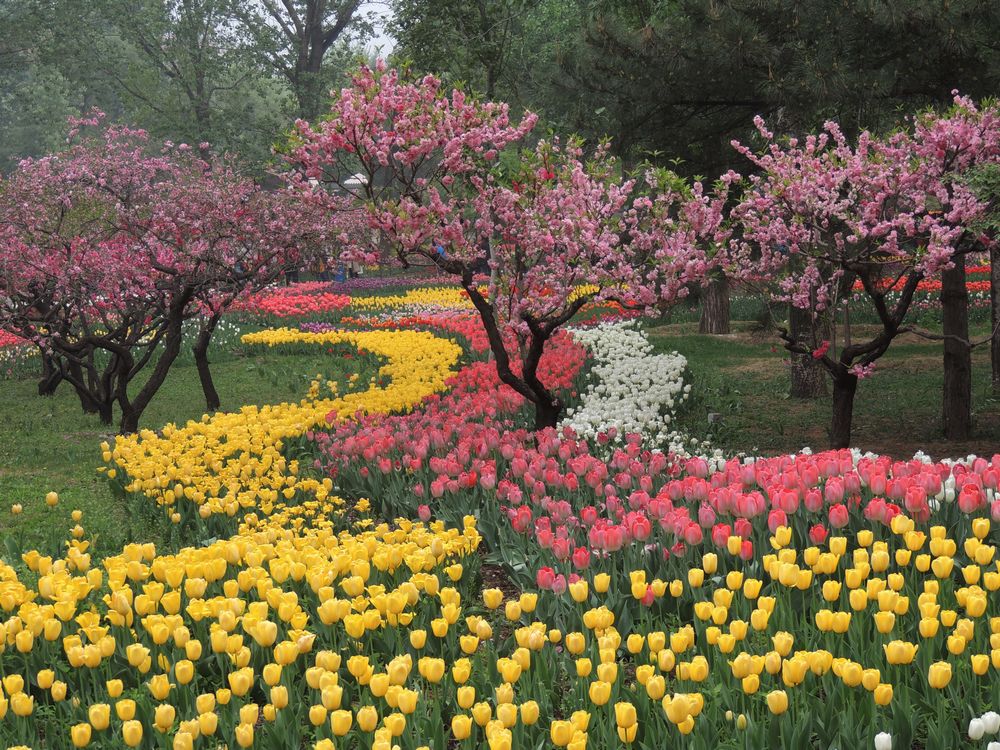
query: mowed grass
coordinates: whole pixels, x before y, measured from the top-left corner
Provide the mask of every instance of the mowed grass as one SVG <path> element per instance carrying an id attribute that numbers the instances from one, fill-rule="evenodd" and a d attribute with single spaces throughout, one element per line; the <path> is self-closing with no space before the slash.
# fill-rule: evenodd
<path id="1" fill-rule="evenodd" d="M 156 541 L 149 515 L 131 513 L 125 501 L 112 495 L 106 480 L 96 470 L 101 464 L 100 442 L 114 439 L 115 428 L 102 425 L 96 416 L 83 414 L 73 390 L 64 383 L 52 397 L 38 397 L 35 380 L 0 380 L 0 539 L 15 539 L 19 550 L 67 538 L 66 532 L 74 525 L 69 516 L 74 508 L 84 511 L 82 523 L 100 555 L 112 554 L 128 541 Z M 211 367 L 224 410 L 237 410 L 244 405 L 298 401 L 306 395 L 312 379 L 318 376 L 339 382 L 344 393 L 348 377 L 361 369 L 365 382 L 372 373 L 372 363 L 356 356 L 346 358 L 344 349 L 339 347 L 327 351 L 284 353 L 280 350 L 256 350 L 244 357 L 218 352 Z M 180 361 L 171 370 L 167 380 L 142 417 L 141 427 L 157 430 L 169 422 L 181 424 L 204 415 L 204 400 L 194 364 Z M 48 491 L 58 492 L 61 502 L 52 510 L 43 501 Z M 21 503 L 24 512 L 17 516 L 11 515 L 10 507 Z M 0 557 L 10 550 L 0 549 Z"/>
<path id="2" fill-rule="evenodd" d="M 790 399 L 788 356 L 774 333 L 751 333 L 747 323 L 734 323 L 735 333 L 728 336 L 698 336 L 696 323 L 684 323 L 664 326 L 650 325 L 648 331 L 658 351 L 677 350 L 688 359 L 692 385 L 691 397 L 679 419 L 679 425 L 692 435 L 711 437 L 713 444 L 727 452 L 774 454 L 797 451 L 806 445 L 817 451 L 828 447 L 831 400 L 829 395 L 815 400 Z M 973 349 L 973 402 L 975 433 L 970 441 L 946 441 L 942 433 L 941 404 L 943 383 L 941 343 L 908 335 L 897 340 L 877 363 L 875 375 L 860 381 L 854 411 L 852 446 L 908 460 L 919 449 L 936 458 L 958 457 L 973 453 L 990 456 L 1000 450 L 1000 403 L 990 392 L 989 345 Z M 708 414 L 720 414 L 721 422 L 709 427 Z M 973 332 L 973 339 L 989 335 L 985 329 Z"/>

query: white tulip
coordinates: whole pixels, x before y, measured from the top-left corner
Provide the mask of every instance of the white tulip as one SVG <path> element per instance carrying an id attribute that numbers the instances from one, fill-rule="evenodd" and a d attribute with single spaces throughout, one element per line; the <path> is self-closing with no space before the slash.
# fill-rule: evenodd
<path id="1" fill-rule="evenodd" d="M 892 750 L 892 735 L 886 732 L 879 732 L 874 739 L 874 744 L 875 750 Z"/>
<path id="2" fill-rule="evenodd" d="M 987 750 L 1000 750 L 1000 742 L 994 741 L 991 742 L 987 744 Z"/>
<path id="3" fill-rule="evenodd" d="M 970 720 L 968 727 L 968 734 L 969 738 L 975 741 L 980 739 L 984 736 L 986 729 L 984 722 L 978 718 Z"/>
<path id="4" fill-rule="evenodd" d="M 690 394 L 691 386 L 682 382 L 687 360 L 677 353 L 654 354 L 652 346 L 645 334 L 631 321 L 622 323 L 603 323 L 591 328 L 572 329 L 573 338 L 589 349 L 592 357 L 590 373 L 591 381 L 581 395 L 581 405 L 568 412 L 562 424 L 571 427 L 580 437 L 591 438 L 614 427 L 618 433 L 614 443 L 620 443 L 626 434 L 637 433 L 664 450 L 684 456 L 692 455 L 685 443 L 688 437 L 669 429 L 676 407 L 684 403 Z"/>
<path id="5" fill-rule="evenodd" d="M 985 713 L 980 717 L 985 727 L 986 734 L 996 734 L 1000 729 L 1000 714 L 994 711 L 990 711 Z"/>

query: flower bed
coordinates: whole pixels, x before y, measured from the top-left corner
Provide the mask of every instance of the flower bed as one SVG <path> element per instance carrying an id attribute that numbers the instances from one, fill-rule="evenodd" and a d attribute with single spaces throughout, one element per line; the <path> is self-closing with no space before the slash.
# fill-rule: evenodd
<path id="1" fill-rule="evenodd" d="M 562 423 L 584 439 L 596 439 L 598 434 L 614 431 L 616 441 L 628 434 L 638 434 L 650 440 L 652 444 L 669 446 L 672 452 L 683 452 L 685 437 L 670 428 L 676 407 L 686 400 L 691 388 L 683 379 L 688 360 L 676 352 L 655 355 L 647 337 L 630 322 L 619 323 L 601 323 L 591 328 L 575 329 L 572 334 L 574 339 L 588 348 L 593 361 L 589 383 L 578 407 L 569 409 Z"/>
<path id="2" fill-rule="evenodd" d="M 216 516 L 226 519 L 251 508 L 268 508 L 299 493 L 321 500 L 329 493 L 329 483 L 298 475 L 298 461 L 288 460 L 282 452 L 286 444 L 326 421 L 333 411 L 347 416 L 359 413 L 408 410 L 426 396 L 442 389 L 461 350 L 455 344 L 419 331 L 394 331 L 310 333 L 289 329 L 277 329 L 243 336 L 244 343 L 269 346 L 353 344 L 387 360 L 379 373 L 391 379 L 386 387 L 374 385 L 364 392 L 349 393 L 338 398 L 303 399 L 299 404 L 286 403 L 261 407 L 247 406 L 235 413 L 220 413 L 180 427 L 168 424 L 159 434 L 144 430 L 135 435 L 116 438 L 114 446 L 102 445 L 109 474 L 123 493 L 140 493 L 177 513 L 176 522 L 220 532 L 220 526 L 208 522 Z"/>
<path id="3" fill-rule="evenodd" d="M 492 364 L 476 360 L 456 370 L 461 347 L 430 332 L 437 328 L 474 350 L 484 346 L 462 313 L 405 319 L 428 330 L 339 331 L 282 329 L 243 336 L 248 347 L 350 346 L 386 360 L 381 375 L 366 389 L 321 399 L 318 383 L 301 403 L 254 407 L 120 440 L 105 450 L 108 474 L 119 489 L 163 506 L 189 537 L 206 542 L 165 553 L 150 545 L 130 545 L 95 568 L 82 517 L 58 553 L 29 550 L 0 566 L 3 657 L 0 741 L 65 746 L 373 747 L 742 747 L 949 747 L 993 732 L 1000 658 L 1000 574 L 995 556 L 1000 458 L 934 462 L 924 457 L 903 461 L 845 451 L 762 458 L 683 457 L 654 449 L 661 422 L 645 420 L 647 435 L 625 434 L 594 416 L 589 440 L 570 429 L 527 432 L 518 395 L 499 382 Z M 631 335 L 606 327 L 593 334 L 557 337 L 543 358 L 543 381 L 567 396 L 578 387 L 588 340 L 607 362 L 603 383 L 617 382 L 610 354 Z M 513 585 L 495 589 L 481 579 L 481 540 L 490 559 L 504 561 Z M 646 384 L 661 404 L 680 395 L 671 369 Z M 593 380 L 579 411 L 599 415 Z M 609 423 L 617 411 L 603 401 Z"/>

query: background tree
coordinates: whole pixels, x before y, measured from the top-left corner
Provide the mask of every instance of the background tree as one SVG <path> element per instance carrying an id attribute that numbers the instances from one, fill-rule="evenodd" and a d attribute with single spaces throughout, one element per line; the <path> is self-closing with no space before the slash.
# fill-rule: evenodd
<path id="1" fill-rule="evenodd" d="M 536 428 L 555 426 L 564 406 L 539 378 L 537 368 L 547 343 L 586 303 L 614 300 L 645 307 L 684 295 L 687 282 L 700 282 L 710 264 L 705 254 L 726 240 L 721 211 L 727 195 L 703 195 L 700 185 L 691 190 L 688 203 L 679 192 L 663 190 L 664 178 L 650 169 L 642 181 L 621 178 L 619 167 L 604 144 L 586 161 L 578 142 L 540 141 L 534 149 L 513 150 L 526 139 L 538 118 L 529 113 L 516 125 L 510 119 L 507 105 L 469 99 L 459 90 L 446 95 L 434 76 L 412 81 L 380 65 L 374 70 L 363 68 L 333 102 L 331 113 L 313 129 L 300 123 L 299 143 L 290 156 L 307 200 L 323 205 L 334 198 L 321 184 L 351 192 L 346 180 L 359 171 L 367 178 L 351 193 L 364 203 L 372 227 L 388 238 L 400 263 L 430 263 L 457 277 L 483 321 L 500 379 L 534 405 Z"/>
<path id="2" fill-rule="evenodd" d="M 220 159 L 210 164 L 183 145 L 150 154 L 148 136 L 142 131 L 116 126 L 81 135 L 80 128 L 98 126 L 99 116 L 75 122 L 68 151 L 35 160 L 25 160 L 0 189 L 0 326 L 40 346 L 81 398 L 82 403 L 109 424 L 114 403 L 121 411 L 120 431 L 135 432 L 143 412 L 164 381 L 181 348 L 184 321 L 201 314 L 207 299 L 220 308 L 247 287 L 277 275 L 286 265 L 304 230 L 299 214 L 285 215 L 285 203 L 262 191 Z M 212 318 L 202 317 L 202 332 Z"/>
<path id="3" fill-rule="evenodd" d="M 296 99 L 286 80 L 269 65 L 266 49 L 233 18 L 231 3 L 220 0 L 95 0 L 83 4 L 75 0 L 23 0 L 0 5 L 0 51 L 4 64 L 0 69 L 0 172 L 9 172 L 21 157 L 43 155 L 58 147 L 66 117 L 99 108 L 115 120 L 138 124 L 158 139 L 197 144 L 210 141 L 218 152 L 236 153 L 260 175 L 266 172 L 275 137 L 290 126 L 297 112 Z M 354 53 L 338 46 L 339 58 L 328 54 L 326 74 L 331 81 L 344 60 Z"/>
<path id="4" fill-rule="evenodd" d="M 505 100 L 517 99 L 509 96 L 518 90 L 518 78 L 526 72 L 521 58 L 511 70 L 512 56 L 526 32 L 524 19 L 539 10 L 540 0 L 475 0 L 469 3 L 458 0 L 394 0 L 389 29 L 397 43 L 398 56 L 407 58 L 418 70 L 431 71 L 447 80 L 463 80 L 474 90 L 483 93 L 487 99 L 495 100 L 502 89 Z"/>
<path id="5" fill-rule="evenodd" d="M 370 33 L 370 22 L 359 12 L 363 0 L 259 0 L 251 3 L 235 1 L 230 6 L 234 17 L 240 24 L 251 46 L 258 51 L 273 74 L 286 80 L 296 100 L 298 117 L 312 121 L 321 110 L 322 102 L 337 76 L 326 64 L 333 50 L 344 51 L 353 34 Z"/>
<path id="6" fill-rule="evenodd" d="M 133 49 L 145 75 L 124 76 L 106 61 L 102 66 L 116 83 L 122 97 L 160 117 L 170 119 L 173 138 L 196 144 L 216 143 L 225 149 L 229 144 L 227 129 L 236 123 L 223 116 L 226 92 L 246 92 L 258 70 L 250 49 L 244 46 L 232 27 L 225 0 L 104 0 L 104 17 L 113 23 L 112 31 Z M 92 32 L 97 45 L 106 46 L 107 33 L 95 28 Z"/>
<path id="7" fill-rule="evenodd" d="M 610 135 L 617 155 L 628 165 L 649 158 L 690 177 L 717 176 L 739 164 L 739 157 L 726 147 L 732 138 L 745 139 L 752 133 L 751 118 L 760 114 L 784 133 L 809 133 L 833 118 L 850 137 L 863 129 L 888 133 L 906 114 L 929 106 L 947 106 L 956 87 L 978 98 L 994 94 L 1000 81 L 1000 6 L 975 0 L 941 3 L 929 0 L 908 3 L 904 13 L 896 2 L 842 3 L 782 0 L 580 0 L 574 3 L 535 3 L 484 2 L 497 15 L 507 12 L 513 23 L 488 28 L 510 28 L 510 58 L 518 61 L 500 78 L 499 96 L 538 112 L 544 122 L 559 131 L 580 132 L 592 142 Z M 483 91 L 482 57 L 492 61 L 504 59 L 475 26 L 475 2 L 456 8 L 452 4 L 397 0 L 397 57 L 412 60 L 418 70 L 446 74 L 448 80 L 466 80 Z M 705 289 L 699 330 L 712 333 L 728 331 L 726 278 L 719 276 Z M 792 393 L 817 396 L 824 379 L 808 357 L 792 367 Z M 794 309 L 788 319 L 794 336 L 807 336 Z M 477 51 L 478 55 L 455 54 L 458 46 Z"/>
<path id="8" fill-rule="evenodd" d="M 833 382 L 832 447 L 849 446 L 854 398 L 859 377 L 865 377 L 897 336 L 914 328 L 906 325 L 906 316 L 919 282 L 928 276 L 951 267 L 957 256 L 986 249 L 992 239 L 983 237 L 977 225 L 991 209 L 958 176 L 983 161 L 995 161 L 1000 138 L 996 109 L 979 111 L 969 99 L 956 98 L 955 109 L 946 116 L 928 115 L 919 119 L 912 134 L 901 131 L 882 141 L 863 131 L 854 147 L 835 123 L 828 123 L 822 135 L 779 142 L 758 117 L 756 121 L 766 147 L 759 152 L 734 144 L 760 171 L 750 177 L 750 189 L 734 213 L 743 225 L 744 241 L 733 245 L 732 272 L 752 268 L 754 278 L 777 280 L 777 296 L 811 315 L 811 340 L 805 343 L 782 328 L 781 336 L 788 351 L 814 357 L 830 374 Z M 842 347 L 834 357 L 829 340 L 822 338 L 824 321 L 856 277 L 881 326 L 871 339 Z"/>

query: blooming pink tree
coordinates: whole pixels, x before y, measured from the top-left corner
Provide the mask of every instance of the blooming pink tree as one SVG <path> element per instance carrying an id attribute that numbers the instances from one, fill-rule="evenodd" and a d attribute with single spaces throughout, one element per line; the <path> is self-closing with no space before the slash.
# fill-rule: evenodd
<path id="1" fill-rule="evenodd" d="M 770 295 L 808 313 L 811 323 L 811 340 L 803 342 L 780 329 L 786 350 L 813 356 L 830 373 L 833 382 L 832 447 L 849 446 L 855 392 L 859 378 L 866 377 L 897 336 L 912 329 L 904 322 L 919 281 L 951 265 L 956 257 L 984 248 L 984 238 L 971 228 L 987 208 L 957 176 L 981 159 L 995 158 L 995 149 L 986 145 L 996 138 L 995 114 L 981 114 L 969 100 L 956 99 L 956 110 L 946 115 L 919 118 L 912 133 L 900 132 L 881 140 L 864 131 L 853 146 L 835 123 L 827 123 L 822 134 L 781 142 L 757 118 L 756 125 L 767 146 L 758 153 L 738 143 L 733 145 L 760 170 L 749 179 L 749 189 L 732 214 L 741 224 L 742 240 L 731 244 L 728 260 L 730 272 L 753 284 L 766 278 Z M 823 335 L 827 317 L 857 280 L 880 322 L 880 328 L 870 339 L 845 346 L 833 357 Z M 892 288 L 900 290 L 894 302 L 889 295 Z"/>
<path id="2" fill-rule="evenodd" d="M 434 76 L 413 81 L 380 64 L 374 69 L 363 68 L 333 102 L 330 116 L 314 126 L 299 122 L 296 147 L 289 156 L 307 201 L 322 204 L 345 192 L 363 203 L 371 227 L 388 240 L 402 265 L 431 264 L 458 278 L 482 319 L 501 380 L 534 404 L 537 427 L 555 425 L 563 407 L 560 397 L 539 380 L 537 367 L 548 340 L 587 303 L 615 302 L 644 307 L 686 294 L 686 284 L 702 280 L 714 245 L 723 242 L 722 197 L 666 190 L 662 173 L 649 169 L 641 180 L 621 178 L 621 170 L 604 144 L 587 160 L 578 141 L 541 140 L 533 149 L 522 147 L 538 118 L 529 112 L 515 124 L 505 104 L 473 101 L 459 91 L 444 92 Z M 353 248 L 350 252 L 370 257 L 373 249 Z M 691 234 L 702 240 L 699 248 L 691 242 Z"/>
<path id="3" fill-rule="evenodd" d="M 100 115 L 74 122 L 67 151 L 23 163 L 0 187 L 0 326 L 38 344 L 62 377 L 73 385 L 85 406 L 110 424 L 114 402 L 121 408 L 121 431 L 135 431 L 141 414 L 163 382 L 181 347 L 184 322 L 198 314 L 209 300 L 215 305 L 262 279 L 278 275 L 296 246 L 286 232 L 288 221 L 284 209 L 222 161 L 209 165 L 187 147 L 166 145 L 160 154 L 151 154 L 146 133 L 123 127 L 99 128 Z M 137 388 L 134 383 L 141 373 L 146 377 Z"/>

